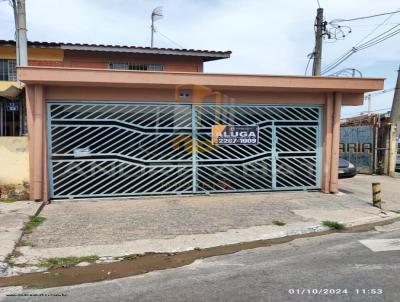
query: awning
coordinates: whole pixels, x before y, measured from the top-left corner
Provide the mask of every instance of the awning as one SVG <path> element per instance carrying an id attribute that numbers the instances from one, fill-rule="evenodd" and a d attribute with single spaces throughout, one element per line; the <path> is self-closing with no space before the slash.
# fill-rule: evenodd
<path id="1" fill-rule="evenodd" d="M 17 82 L 13 81 L 0 81 L 0 97 L 2 97 L 6 98 L 10 100 L 13 100 L 21 93 L 22 89 L 18 87 L 18 86 Z"/>

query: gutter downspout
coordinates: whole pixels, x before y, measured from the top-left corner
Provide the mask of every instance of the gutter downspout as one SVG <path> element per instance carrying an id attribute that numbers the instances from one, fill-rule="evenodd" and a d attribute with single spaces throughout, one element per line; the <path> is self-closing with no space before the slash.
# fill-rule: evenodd
<path id="1" fill-rule="evenodd" d="M 43 198 L 43 156 L 44 142 L 43 138 L 44 118 L 44 114 L 43 101 L 44 97 L 43 86 L 39 85 L 35 85 L 34 94 L 34 102 L 33 125 L 34 141 L 30 141 L 31 144 L 33 144 L 33 191 L 33 197 L 34 201 L 41 201 Z"/>
<path id="2" fill-rule="evenodd" d="M 323 168 L 324 166 L 323 177 L 323 185 L 322 189 L 324 193 L 330 193 L 330 181 L 331 167 L 332 135 L 333 113 L 333 93 L 326 93 L 325 105 L 324 132 L 325 134 L 324 145 Z"/>
<path id="3" fill-rule="evenodd" d="M 331 161 L 330 176 L 330 193 L 338 193 L 338 177 L 339 155 L 340 131 L 340 119 L 342 100 L 342 93 L 335 93 L 334 96 L 333 114 L 332 137 Z"/>

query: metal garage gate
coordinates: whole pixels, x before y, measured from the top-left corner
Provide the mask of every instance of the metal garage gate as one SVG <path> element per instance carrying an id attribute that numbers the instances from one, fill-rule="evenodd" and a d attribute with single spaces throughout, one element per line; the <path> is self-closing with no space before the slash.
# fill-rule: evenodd
<path id="1" fill-rule="evenodd" d="M 195 105 L 118 103 L 48 102 L 50 198 L 73 198 L 84 197 L 198 193 L 213 192 L 236 192 L 319 189 L 321 180 L 321 131 L 322 109 L 318 106 L 238 105 Z M 211 129 L 213 125 L 259 125 L 259 141 L 257 145 L 211 145 Z"/>

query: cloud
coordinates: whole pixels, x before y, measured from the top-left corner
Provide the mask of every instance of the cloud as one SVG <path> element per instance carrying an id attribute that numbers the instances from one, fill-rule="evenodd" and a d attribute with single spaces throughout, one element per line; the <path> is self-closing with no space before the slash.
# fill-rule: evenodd
<path id="1" fill-rule="evenodd" d="M 306 55 L 312 51 L 314 40 L 314 31 L 313 26 L 317 5 L 315 0 L 283 0 L 279 1 L 265 0 L 205 0 L 201 1 L 189 0 L 112 0 L 28 0 L 27 7 L 28 39 L 32 40 L 114 44 L 143 45 L 148 46 L 150 42 L 150 15 L 153 8 L 163 5 L 165 18 L 156 22 L 157 29 L 163 34 L 184 47 L 202 49 L 233 50 L 232 59 L 206 63 L 205 71 L 211 72 L 253 73 L 268 74 L 303 74 L 307 61 Z M 356 54 L 340 67 L 353 67 L 359 69 L 367 76 L 387 77 L 390 85 L 394 82 L 400 51 L 399 35 L 376 46 Z M 396 10 L 398 5 L 398 0 L 377 1 L 373 0 L 338 0 L 332 1 L 320 0 L 325 12 L 326 20 L 355 17 Z M 385 18 L 377 18 L 351 24 L 353 32 L 344 40 L 333 43 L 324 43 L 323 56 L 323 65 L 330 62 L 350 48 L 373 29 L 375 24 L 382 22 Z M 12 11 L 7 2 L 0 2 L 1 38 L 13 38 L 13 20 Z M 162 35 L 156 34 L 156 46 L 165 47 L 178 47 Z M 386 94 L 386 101 L 380 101 L 384 107 L 391 103 L 390 94 Z M 400 13 L 390 19 L 391 23 L 400 22 Z"/>

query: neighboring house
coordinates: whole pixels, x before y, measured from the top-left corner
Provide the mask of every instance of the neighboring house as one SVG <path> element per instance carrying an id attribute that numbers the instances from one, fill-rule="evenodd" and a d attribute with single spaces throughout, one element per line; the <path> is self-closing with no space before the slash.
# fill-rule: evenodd
<path id="1" fill-rule="evenodd" d="M 390 142 L 391 125 L 390 111 L 385 113 L 371 113 L 344 119 L 341 122 L 340 156 L 354 164 L 358 173 L 373 174 L 371 173 L 383 174 L 387 174 L 389 166 Z"/>
<path id="2" fill-rule="evenodd" d="M 28 52 L 29 66 L 63 67 L 76 68 L 108 69 L 123 70 L 152 71 L 179 72 L 202 72 L 204 63 L 208 61 L 230 58 L 231 51 L 209 51 L 178 49 L 141 47 L 131 46 L 105 45 L 52 42 L 28 42 Z M 0 136 L 17 136 L 26 134 L 26 127 L 23 104 L 18 96 L 21 91 L 17 88 L 16 57 L 15 41 L 5 40 L 0 40 Z M 15 110 L 10 110 L 10 105 L 14 105 Z"/>
<path id="3" fill-rule="evenodd" d="M 31 199 L 47 201 L 51 199 L 120 196 L 208 193 L 221 192 L 246 192 L 292 190 L 321 190 L 326 193 L 338 191 L 338 160 L 341 105 L 362 105 L 364 92 L 382 89 L 384 79 L 258 75 L 203 73 L 203 62 L 230 57 L 229 52 L 50 43 L 49 49 L 63 52 L 62 59 L 51 61 L 61 66 L 33 66 L 16 68 L 19 78 L 25 86 L 29 143 Z"/>
<path id="4" fill-rule="evenodd" d="M 28 52 L 29 66 L 81 68 L 150 71 L 181 72 L 202 72 L 204 63 L 208 61 L 230 58 L 231 51 L 209 51 L 178 49 L 140 47 L 130 46 L 104 45 L 52 42 L 28 42 Z M 0 40 L 0 164 L 2 168 L 0 172 L 0 184 L 18 184 L 28 180 L 29 176 L 28 169 L 28 153 L 26 109 L 23 90 L 17 85 L 16 56 L 15 41 L 5 40 Z"/>

